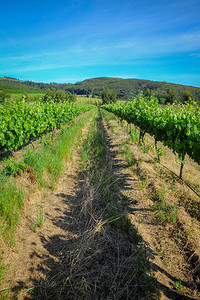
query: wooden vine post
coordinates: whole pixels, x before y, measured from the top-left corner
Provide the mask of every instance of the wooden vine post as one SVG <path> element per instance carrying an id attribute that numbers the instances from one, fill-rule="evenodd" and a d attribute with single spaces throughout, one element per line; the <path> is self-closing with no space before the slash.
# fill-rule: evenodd
<path id="1" fill-rule="evenodd" d="M 182 179 L 183 169 L 185 162 L 185 154 L 186 156 L 185 152 L 182 156 L 181 161 L 180 174 L 179 178 L 180 176 L 180 179 Z"/>
<path id="2" fill-rule="evenodd" d="M 12 157 L 15 158 L 15 151 L 13 149 L 11 152 Z"/>
<path id="3" fill-rule="evenodd" d="M 57 131 L 56 122 L 53 128 L 53 136 L 56 141 L 57 139 Z"/>
<path id="4" fill-rule="evenodd" d="M 140 145 L 143 143 L 144 146 L 145 144 L 144 140 L 145 132 L 140 129 L 139 142 Z"/>
<path id="5" fill-rule="evenodd" d="M 181 161 L 180 173 L 180 177 L 179 175 L 180 179 L 182 179 L 183 170 L 184 164 L 184 160 Z"/>
<path id="6" fill-rule="evenodd" d="M 31 142 L 32 147 L 33 145 L 33 149 L 35 149 L 35 146 L 32 140 Z"/>

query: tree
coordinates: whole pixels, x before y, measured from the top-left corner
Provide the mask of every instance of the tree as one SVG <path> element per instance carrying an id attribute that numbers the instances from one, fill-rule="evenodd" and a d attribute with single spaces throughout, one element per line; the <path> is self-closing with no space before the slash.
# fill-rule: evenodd
<path id="1" fill-rule="evenodd" d="M 44 102 L 54 101 L 55 102 L 62 102 L 66 101 L 66 97 L 65 90 L 58 90 L 52 89 L 48 89 L 46 94 L 45 95 L 43 99 Z"/>
<path id="2" fill-rule="evenodd" d="M 111 91 L 107 88 L 106 90 L 103 86 L 102 94 L 102 98 L 103 104 L 115 103 L 117 101 L 116 96 L 116 95 L 115 91 Z"/>
<path id="3" fill-rule="evenodd" d="M 148 87 L 146 90 L 146 91 L 145 95 L 148 100 L 150 101 L 151 97 L 155 95 L 155 92 L 154 91 L 149 89 Z"/>
<path id="4" fill-rule="evenodd" d="M 187 103 L 192 104 L 190 103 L 194 102 L 195 98 L 193 94 L 191 92 L 187 91 L 186 90 L 183 94 L 183 103 Z"/>
<path id="5" fill-rule="evenodd" d="M 172 90 L 170 87 L 167 91 L 166 100 L 166 102 L 172 104 L 176 101 L 177 101 L 178 97 L 178 94 L 176 90 Z"/>
<path id="6" fill-rule="evenodd" d="M 77 95 L 73 93 L 73 94 L 69 92 L 69 93 L 66 94 L 66 100 L 69 102 L 73 102 L 77 101 Z"/>
<path id="7" fill-rule="evenodd" d="M 66 98 L 65 90 L 57 90 L 55 93 L 55 97 L 54 95 L 55 100 L 53 101 L 58 102 L 63 102 L 67 99 Z"/>

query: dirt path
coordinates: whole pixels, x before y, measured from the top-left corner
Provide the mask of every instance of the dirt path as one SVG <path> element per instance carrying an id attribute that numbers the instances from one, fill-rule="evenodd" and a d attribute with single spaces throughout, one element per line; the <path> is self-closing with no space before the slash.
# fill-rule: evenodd
<path id="1" fill-rule="evenodd" d="M 196 290 L 193 290 L 194 286 L 192 274 L 188 265 L 185 261 L 185 255 L 170 236 L 169 232 L 170 226 L 166 225 L 166 229 L 155 221 L 155 212 L 152 208 L 153 204 L 152 200 L 148 198 L 141 187 L 141 183 L 138 177 L 131 168 L 129 168 L 125 159 L 120 153 L 121 150 L 120 145 L 128 139 L 129 137 L 124 127 L 123 129 L 115 120 L 109 121 L 109 125 L 104 119 L 104 125 L 108 142 L 110 146 L 111 155 L 113 157 L 115 173 L 120 180 L 117 181 L 121 192 L 126 196 L 130 204 L 127 210 L 127 215 L 138 230 L 139 233 L 150 254 L 151 264 L 158 283 L 158 287 L 160 291 L 160 299 L 199 299 Z"/>
<path id="2" fill-rule="evenodd" d="M 60 263 L 62 259 L 64 248 L 70 250 L 70 241 L 76 239 L 77 235 L 74 225 L 74 219 L 76 216 L 76 207 L 78 199 L 77 188 L 78 190 L 82 181 L 78 177 L 80 167 L 79 163 L 80 159 L 79 154 L 80 149 L 74 152 L 73 157 L 73 161 L 68 162 L 68 168 L 64 173 L 57 184 L 56 191 L 42 193 L 39 191 L 33 194 L 29 199 L 28 207 L 25 210 L 25 214 L 16 233 L 16 246 L 11 248 L 7 254 L 5 260 L 7 267 L 3 285 L 9 289 L 13 286 L 8 299 L 30 299 L 30 294 L 34 294 L 35 287 L 39 287 L 45 280 L 45 288 L 52 286 L 53 277 L 52 270 L 61 272 Z M 82 131 L 82 142 L 86 137 L 91 121 Z M 34 226 L 34 218 L 36 223 L 41 222 L 41 228 Z"/>
<path id="3" fill-rule="evenodd" d="M 48 194 L 39 201 L 41 194 L 34 195 L 40 205 L 36 207 L 34 198 L 30 198 L 30 208 L 22 221 L 17 235 L 21 238 L 21 245 L 14 251 L 10 251 L 7 261 L 10 265 L 7 272 L 5 286 L 13 286 L 9 299 L 36 299 L 40 300 L 49 299 L 139 299 L 151 299 L 147 296 L 144 298 L 130 297 L 127 290 L 127 296 L 120 296 L 119 291 L 123 289 L 125 278 L 135 264 L 134 259 L 138 260 L 138 250 L 131 237 L 118 227 L 113 229 L 109 224 L 104 227 L 105 220 L 101 218 L 105 209 L 95 204 L 98 187 L 91 187 L 91 173 L 89 178 L 80 167 L 80 151 L 74 153 L 73 161 L 63 175 L 57 186 L 57 190 Z M 118 127 L 113 134 L 104 119 L 101 130 L 106 140 L 109 159 L 109 167 L 114 177 L 113 185 L 117 186 L 119 191 L 118 198 L 126 202 L 126 215 L 138 230 L 142 238 L 142 245 L 146 246 L 160 291 L 160 299 L 198 299 L 192 289 L 192 277 L 182 254 L 180 250 L 161 225 L 155 223 L 152 218 L 151 200 L 146 197 L 141 189 L 139 179 L 128 166 L 124 158 L 120 153 L 120 145 L 127 137 L 126 132 Z M 32 217 L 42 205 L 45 219 L 42 227 L 33 231 Z M 63 295 L 63 291 L 69 287 L 73 287 L 67 298 Z M 105 298 L 103 293 L 112 295 L 109 290 L 118 291 L 109 298 Z M 95 279 L 91 285 L 88 280 L 92 275 Z M 84 139 L 88 132 L 88 126 L 83 133 Z M 84 210 L 86 206 L 92 206 L 89 210 Z M 115 120 L 112 125 L 117 126 Z M 181 287 L 177 284 L 181 281 Z M 76 289 L 81 291 L 80 295 Z M 75 282 L 70 282 L 71 278 Z"/>

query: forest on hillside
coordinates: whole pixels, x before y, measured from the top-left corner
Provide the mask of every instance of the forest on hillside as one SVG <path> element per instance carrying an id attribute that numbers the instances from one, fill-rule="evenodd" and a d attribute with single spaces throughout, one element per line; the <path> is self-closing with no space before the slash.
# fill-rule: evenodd
<path id="1" fill-rule="evenodd" d="M 166 99 L 169 94 L 173 94 L 178 101 L 183 102 L 185 91 L 189 92 L 196 101 L 200 102 L 200 88 L 196 87 L 164 82 L 136 79 L 126 79 L 106 77 L 102 77 L 90 79 L 85 80 L 74 84 L 70 83 L 62 83 L 62 84 L 53 82 L 51 83 L 41 83 L 30 81 L 24 81 L 9 77 L 0 77 L 0 90 L 5 91 L 19 90 L 30 91 L 44 91 L 44 92 L 48 89 L 53 89 L 57 90 L 62 89 L 73 94 L 74 93 L 78 95 L 92 95 L 97 97 L 101 97 L 103 88 L 108 89 L 115 92 L 118 99 L 127 99 L 131 98 L 136 95 L 141 91 L 142 91 L 144 95 L 148 96 L 152 94 L 159 99 Z"/>

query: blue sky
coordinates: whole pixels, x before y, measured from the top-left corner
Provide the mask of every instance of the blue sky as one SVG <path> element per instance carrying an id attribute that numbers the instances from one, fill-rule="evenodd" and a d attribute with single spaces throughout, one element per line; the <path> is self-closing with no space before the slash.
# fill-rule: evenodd
<path id="1" fill-rule="evenodd" d="M 144 0 L 129 1 L 95 0 L 91 1 L 73 0 L 42 0 L 29 1 L 31 0 L 6 1 L 0 0 L 0 76 L 11 76 L 26 80 L 46 82 L 76 82 L 89 78 L 105 76 L 113 77 L 146 79 L 171 82 L 200 87 L 200 0 L 195 0 L 152 1 Z"/>

